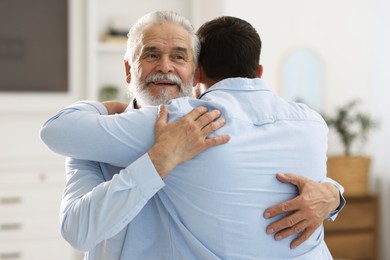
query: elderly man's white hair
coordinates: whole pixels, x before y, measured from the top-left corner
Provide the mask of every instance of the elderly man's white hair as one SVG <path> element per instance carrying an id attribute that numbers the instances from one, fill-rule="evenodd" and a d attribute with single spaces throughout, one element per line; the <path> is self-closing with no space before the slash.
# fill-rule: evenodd
<path id="1" fill-rule="evenodd" d="M 183 27 L 189 34 L 191 38 L 193 53 L 194 68 L 196 68 L 199 54 L 200 50 L 200 44 L 193 27 L 191 23 L 184 17 L 172 11 L 155 11 L 157 12 L 152 12 L 145 15 L 140 18 L 135 25 L 133 25 L 128 34 L 127 47 L 126 53 L 124 59 L 130 62 L 130 64 L 134 64 L 140 51 L 141 47 L 141 39 L 143 30 L 147 26 L 169 22 L 177 24 Z"/>

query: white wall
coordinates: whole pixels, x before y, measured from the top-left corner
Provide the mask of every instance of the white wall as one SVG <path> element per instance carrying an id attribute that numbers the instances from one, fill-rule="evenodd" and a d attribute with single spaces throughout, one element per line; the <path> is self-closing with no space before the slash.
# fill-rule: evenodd
<path id="1" fill-rule="evenodd" d="M 319 55 L 324 67 L 324 86 L 322 104 L 322 111 L 329 113 L 333 112 L 336 107 L 354 98 L 362 99 L 365 110 L 374 115 L 380 122 L 380 128 L 373 133 L 363 153 L 373 156 L 372 177 L 372 189 L 381 195 L 381 241 L 390 241 L 390 224 L 386 220 L 390 219 L 390 206 L 387 202 L 390 198 L 390 159 L 385 147 L 390 147 L 390 101 L 390 53 L 389 49 L 390 43 L 390 2 L 386 0 L 346 0 L 342 1 L 334 0 L 323 1 L 315 0 L 276 0 L 272 1 L 262 0 L 219 0 L 217 5 L 204 13 L 197 11 L 194 15 L 194 23 L 198 25 L 213 17 L 221 15 L 230 15 L 239 17 L 248 21 L 258 30 L 263 42 L 261 62 L 265 68 L 264 77 L 277 92 L 281 94 L 281 64 L 288 53 L 292 50 L 300 48 L 306 48 L 312 50 Z M 331 131 L 330 138 L 329 154 L 341 153 L 341 148 L 337 139 Z M 383 244 L 381 248 L 381 259 L 390 259 L 390 249 Z M 206 8 L 208 2 L 203 0 L 198 3 L 198 9 Z"/>
<path id="2" fill-rule="evenodd" d="M 372 75 L 370 89 L 373 99 L 373 110 L 376 116 L 382 121 L 379 129 L 373 136 L 371 147 L 372 152 L 375 159 L 373 167 L 373 171 L 376 183 L 379 183 L 379 190 L 382 196 L 381 201 L 382 214 L 381 215 L 381 236 L 382 246 L 381 259 L 390 259 L 390 249 L 387 242 L 390 241 L 390 224 L 388 220 L 390 219 L 390 206 L 389 202 L 390 198 L 390 157 L 387 149 L 390 147 L 390 114 L 390 75 L 389 71 L 390 65 L 390 19 L 389 15 L 390 11 L 390 2 L 386 0 L 376 0 L 373 6 L 374 19 L 375 23 L 372 29 L 374 33 L 373 41 L 374 41 L 372 62 L 369 64 L 368 69 Z"/>
<path id="3" fill-rule="evenodd" d="M 215 8 L 212 12 L 207 10 L 205 19 L 197 19 L 198 23 L 208 20 L 210 16 L 231 15 L 242 18 L 250 22 L 260 33 L 263 43 L 263 49 L 261 61 L 265 68 L 264 76 L 267 80 L 276 90 L 280 90 L 280 68 L 282 60 L 289 51 L 296 48 L 307 48 L 316 51 L 324 63 L 326 79 L 325 86 L 325 108 L 330 108 L 335 105 L 340 104 L 352 96 L 365 98 L 369 103 L 372 95 L 369 90 L 370 78 L 366 65 L 371 63 L 373 28 L 373 16 L 370 10 L 372 6 L 371 1 L 353 0 L 339 1 L 335 0 L 325 1 L 299 0 L 292 1 L 284 0 L 267 1 L 263 0 L 244 0 L 238 1 L 226 0 L 219 3 L 219 11 Z M 350 90 L 353 85 L 353 95 Z"/>

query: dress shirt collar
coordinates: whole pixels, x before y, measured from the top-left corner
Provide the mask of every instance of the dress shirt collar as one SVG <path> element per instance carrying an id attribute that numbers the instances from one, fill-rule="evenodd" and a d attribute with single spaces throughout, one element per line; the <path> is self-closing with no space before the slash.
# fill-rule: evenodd
<path id="1" fill-rule="evenodd" d="M 221 90 L 227 90 L 254 91 L 271 91 L 271 89 L 266 85 L 265 81 L 260 78 L 242 78 L 236 77 L 238 78 L 230 78 L 222 80 L 218 82 L 212 86 L 198 97 L 200 100 L 203 96 L 212 91 Z"/>

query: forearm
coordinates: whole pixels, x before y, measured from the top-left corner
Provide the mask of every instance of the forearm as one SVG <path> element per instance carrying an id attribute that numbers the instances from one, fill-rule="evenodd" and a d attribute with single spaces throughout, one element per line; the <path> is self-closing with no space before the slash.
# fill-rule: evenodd
<path id="1" fill-rule="evenodd" d="M 91 167 L 91 163 L 86 165 L 84 161 L 74 160 L 72 164 L 68 169 L 67 183 L 61 207 L 61 229 L 63 237 L 74 247 L 83 251 L 88 251 L 102 241 L 118 234 L 126 225 L 132 221 L 151 197 L 165 185 L 155 171 L 147 155 L 140 158 L 130 166 L 116 174 L 110 181 L 104 181 L 97 172 L 98 166 Z"/>
<path id="2" fill-rule="evenodd" d="M 40 130 L 40 136 L 43 142 L 53 151 L 59 154 L 79 159 L 98 161 L 92 158 L 87 158 L 87 155 L 92 152 L 90 148 L 91 146 L 90 142 L 94 139 L 92 130 L 98 128 L 99 125 L 97 120 L 93 120 L 93 116 L 106 115 L 107 111 L 105 107 L 101 105 L 98 105 L 98 102 L 80 101 L 63 109 L 54 115 L 46 121 Z M 86 128 L 86 122 L 90 123 L 91 127 Z"/>
<path id="3" fill-rule="evenodd" d="M 57 153 L 77 159 L 97 161 L 107 163 L 121 167 L 125 167 L 140 156 L 149 150 L 153 143 L 154 139 L 153 128 L 157 112 L 157 108 L 151 108 L 138 111 L 131 111 L 118 115 L 108 116 L 106 108 L 101 104 L 97 102 L 78 102 L 62 110 L 47 121 L 42 128 L 40 134 L 41 138 L 50 149 Z"/>

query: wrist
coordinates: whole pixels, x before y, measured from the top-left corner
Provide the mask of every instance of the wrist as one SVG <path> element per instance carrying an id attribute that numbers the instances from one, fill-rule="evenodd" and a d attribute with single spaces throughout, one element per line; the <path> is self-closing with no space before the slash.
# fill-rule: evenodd
<path id="1" fill-rule="evenodd" d="M 101 103 L 106 107 L 109 115 L 120 113 L 124 112 L 126 109 L 128 105 L 128 104 L 123 102 L 117 101 L 105 101 Z"/>
<path id="2" fill-rule="evenodd" d="M 157 172 L 163 180 L 170 172 L 173 168 L 169 166 L 172 164 L 168 161 L 169 157 L 162 153 L 158 146 L 159 145 L 154 145 L 148 152 L 148 154 Z"/>
<path id="3" fill-rule="evenodd" d="M 327 182 L 326 182 L 322 184 L 325 185 L 329 192 L 330 196 L 331 205 L 330 207 L 331 211 L 334 211 L 338 209 L 340 205 L 340 192 L 334 184 Z"/>

